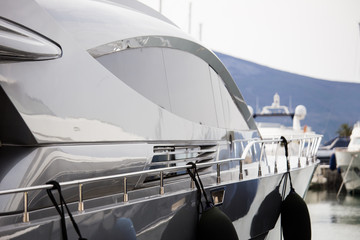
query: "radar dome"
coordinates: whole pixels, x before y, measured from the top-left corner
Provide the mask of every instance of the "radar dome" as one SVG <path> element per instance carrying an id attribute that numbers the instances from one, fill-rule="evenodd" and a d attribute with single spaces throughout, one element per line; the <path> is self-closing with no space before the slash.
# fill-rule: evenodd
<path id="1" fill-rule="evenodd" d="M 295 109 L 295 115 L 299 120 L 303 120 L 305 117 L 307 112 L 306 107 L 302 105 L 298 105 Z"/>

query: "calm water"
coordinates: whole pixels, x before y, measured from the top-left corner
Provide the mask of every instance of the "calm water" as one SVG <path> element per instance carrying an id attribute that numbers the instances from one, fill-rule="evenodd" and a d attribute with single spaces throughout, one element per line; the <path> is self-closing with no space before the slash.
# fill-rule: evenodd
<path id="1" fill-rule="evenodd" d="M 310 214 L 312 226 L 312 240 L 360 240 L 360 195 L 354 196 L 349 195 L 344 196 L 338 201 L 336 197 L 336 193 L 329 193 L 326 191 L 309 191 L 307 194 L 306 200 Z"/>

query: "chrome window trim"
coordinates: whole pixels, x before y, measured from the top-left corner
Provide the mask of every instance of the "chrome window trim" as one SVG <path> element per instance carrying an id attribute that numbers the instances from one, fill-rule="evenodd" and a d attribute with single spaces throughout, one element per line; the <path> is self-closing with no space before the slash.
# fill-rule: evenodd
<path id="1" fill-rule="evenodd" d="M 210 65 L 221 78 L 239 110 L 247 123 L 249 128 L 253 130 L 257 130 L 257 127 L 253 118 L 252 118 L 247 106 L 238 88 L 227 69 L 213 52 L 201 45 L 195 42 L 189 40 L 176 37 L 166 36 L 141 36 L 132 38 L 115 41 L 98 46 L 87 50 L 90 55 L 95 58 L 129 49 L 149 47 L 154 47 L 171 48 L 188 52 L 200 58 Z"/>
<path id="2" fill-rule="evenodd" d="M 0 16 L 0 61 L 33 61 L 50 60 L 60 58 L 62 55 L 62 50 L 59 44 L 37 32 L 24 26 L 7 19 Z"/>

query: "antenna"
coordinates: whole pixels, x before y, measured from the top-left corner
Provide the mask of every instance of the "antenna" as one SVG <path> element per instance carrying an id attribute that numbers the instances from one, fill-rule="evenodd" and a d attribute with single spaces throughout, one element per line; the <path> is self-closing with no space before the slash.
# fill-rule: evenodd
<path id="1" fill-rule="evenodd" d="M 162 13 L 162 0 L 159 0 L 159 12 Z"/>
<path id="2" fill-rule="evenodd" d="M 199 40 L 201 43 L 202 39 L 202 30 L 203 24 L 201 23 L 199 23 Z"/>
<path id="3" fill-rule="evenodd" d="M 359 73 L 358 79 L 360 82 L 360 65 L 359 67 L 360 63 L 360 50 L 357 51 L 358 57 L 357 56 L 358 62 L 358 64 L 357 65 L 359 69 L 358 70 L 358 75 Z M 359 29 L 359 34 L 360 32 L 360 22 L 358 23 Z M 358 45 L 360 49 L 360 38 L 359 40 L 359 44 Z"/>
<path id="4" fill-rule="evenodd" d="M 189 23 L 188 28 L 188 33 L 191 34 L 191 21 L 192 15 L 191 17 L 192 11 L 192 4 L 190 1 L 189 6 L 189 17 L 188 15 L 189 19 L 188 25 Z"/>

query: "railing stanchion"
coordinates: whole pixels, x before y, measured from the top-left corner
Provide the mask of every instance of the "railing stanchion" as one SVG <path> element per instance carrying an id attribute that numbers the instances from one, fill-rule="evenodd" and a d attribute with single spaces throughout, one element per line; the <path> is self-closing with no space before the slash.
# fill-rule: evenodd
<path id="1" fill-rule="evenodd" d="M 217 164 L 217 183 L 220 184 L 221 183 L 220 170 L 220 164 Z"/>
<path id="2" fill-rule="evenodd" d="M 78 210 L 79 212 L 83 212 L 84 210 L 83 195 L 82 188 L 83 184 L 79 184 L 79 197 Z"/>
<path id="3" fill-rule="evenodd" d="M 309 161 L 309 159 L 310 145 L 311 145 L 310 138 L 307 142 L 306 157 L 307 161 Z"/>
<path id="4" fill-rule="evenodd" d="M 298 166 L 300 169 L 301 165 L 301 158 L 302 144 L 301 140 L 299 141 L 298 142 L 299 147 L 298 152 Z"/>
<path id="5" fill-rule="evenodd" d="M 239 160 L 239 179 L 242 180 L 243 178 L 243 165 L 242 160 Z"/>
<path id="6" fill-rule="evenodd" d="M 277 165 L 278 153 L 278 149 L 280 144 L 281 143 L 277 142 L 275 150 L 275 155 L 274 159 L 275 163 L 275 167 L 274 171 L 276 174 L 277 172 Z M 276 168 L 276 172 L 275 171 Z"/>
<path id="7" fill-rule="evenodd" d="M 164 180 L 163 171 L 161 171 L 160 174 L 160 194 L 163 195 L 164 193 Z"/>
<path id="8" fill-rule="evenodd" d="M 28 204 L 28 192 L 24 192 L 23 194 L 24 198 L 24 206 L 23 221 L 24 223 L 29 222 Z"/>
<path id="9" fill-rule="evenodd" d="M 262 176 L 261 163 L 259 160 L 258 173 L 258 177 L 261 177 Z"/>
<path id="10" fill-rule="evenodd" d="M 124 191 L 123 200 L 124 202 L 128 202 L 129 198 L 128 200 L 127 185 L 127 178 L 125 177 L 124 176 L 123 183 L 124 187 L 123 185 Z"/>
<path id="11" fill-rule="evenodd" d="M 311 155 L 313 163 L 317 162 L 316 161 L 316 157 L 314 157 L 315 155 L 315 148 L 317 145 L 317 137 L 316 139 L 312 139 L 312 144 Z"/>
<path id="12" fill-rule="evenodd" d="M 193 178 L 191 178 L 191 188 L 194 189 L 195 187 L 195 180 L 194 182 Z M 195 176 L 195 169 L 191 169 L 192 174 Z"/>

